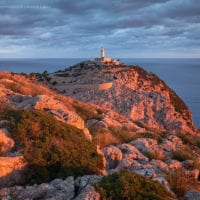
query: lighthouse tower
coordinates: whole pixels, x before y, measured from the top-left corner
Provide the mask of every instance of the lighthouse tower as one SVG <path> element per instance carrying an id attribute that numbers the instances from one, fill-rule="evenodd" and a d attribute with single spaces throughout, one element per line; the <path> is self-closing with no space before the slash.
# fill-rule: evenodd
<path id="1" fill-rule="evenodd" d="M 101 58 L 103 59 L 105 56 L 105 50 L 102 46 L 101 51 Z"/>

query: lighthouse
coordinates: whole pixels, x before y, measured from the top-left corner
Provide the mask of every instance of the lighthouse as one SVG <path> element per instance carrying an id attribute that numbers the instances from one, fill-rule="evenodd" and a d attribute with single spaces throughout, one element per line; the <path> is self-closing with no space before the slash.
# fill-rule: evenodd
<path id="1" fill-rule="evenodd" d="M 101 51 L 101 58 L 103 59 L 105 56 L 105 50 L 102 46 Z"/>

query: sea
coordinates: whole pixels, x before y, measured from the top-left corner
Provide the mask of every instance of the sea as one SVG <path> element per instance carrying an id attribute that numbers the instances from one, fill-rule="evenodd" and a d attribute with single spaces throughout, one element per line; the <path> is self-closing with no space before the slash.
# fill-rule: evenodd
<path id="1" fill-rule="evenodd" d="M 121 62 L 130 65 L 137 65 L 142 67 L 149 72 L 151 72 L 157 75 L 164 81 L 168 84 L 168 86 L 174 90 L 184 101 L 187 105 L 191 111 L 193 115 L 193 120 L 196 126 L 200 129 L 200 58 L 194 59 L 179 59 L 175 58 L 171 59 L 167 58 L 140 58 L 126 59 L 120 58 Z M 82 58 L 78 58 L 66 59 L 62 58 L 34 59 L 12 59 L 0 59 L 0 71 L 7 71 L 19 73 L 28 73 L 35 72 L 41 73 L 45 71 L 49 73 L 67 68 L 75 64 L 88 59 Z"/>

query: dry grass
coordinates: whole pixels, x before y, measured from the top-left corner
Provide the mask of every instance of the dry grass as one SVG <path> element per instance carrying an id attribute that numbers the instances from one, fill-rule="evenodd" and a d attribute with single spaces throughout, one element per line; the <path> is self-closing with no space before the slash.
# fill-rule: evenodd
<path id="1" fill-rule="evenodd" d="M 171 172 L 167 174 L 167 180 L 170 186 L 170 187 L 173 191 L 179 198 L 184 196 L 184 195 L 191 187 L 195 185 L 194 180 L 193 182 L 187 173 L 182 169 L 178 169 L 178 170 L 171 171 Z"/>
<path id="2" fill-rule="evenodd" d="M 56 93 L 52 91 L 43 85 L 35 83 L 27 78 L 25 75 L 16 74 L 5 72 L 1 72 L 0 75 L 0 84 L 3 85 L 4 85 L 4 87 L 13 91 L 13 92 L 20 93 L 26 95 L 31 95 L 33 96 L 45 94 L 48 95 L 52 95 Z"/>
<path id="3" fill-rule="evenodd" d="M 181 161 L 189 160 L 193 160 L 194 158 L 193 153 L 190 147 L 191 146 L 186 146 L 186 145 L 182 147 L 173 152 L 172 157 L 174 159 L 183 162 Z"/>
<path id="4" fill-rule="evenodd" d="M 97 126 L 93 125 L 89 127 L 90 132 L 93 136 L 93 140 L 94 142 L 102 147 L 107 146 L 112 144 L 113 145 L 121 143 L 124 143 L 132 140 L 133 136 L 133 132 L 125 127 L 115 127 L 111 126 L 107 128 L 99 127 L 95 127 Z"/>
<path id="5" fill-rule="evenodd" d="M 161 151 L 157 150 L 152 150 L 151 152 L 147 151 L 143 152 L 144 155 L 150 159 L 148 160 L 152 160 L 152 159 L 165 161 L 166 158 L 165 157 L 162 153 Z"/>

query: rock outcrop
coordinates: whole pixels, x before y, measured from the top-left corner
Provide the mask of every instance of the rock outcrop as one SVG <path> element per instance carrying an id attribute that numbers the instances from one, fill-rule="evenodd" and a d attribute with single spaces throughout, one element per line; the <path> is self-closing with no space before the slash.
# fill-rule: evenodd
<path id="1" fill-rule="evenodd" d="M 8 131 L 5 129 L 0 129 L 0 156 L 7 155 L 8 152 L 13 148 L 14 144 L 14 143 L 13 139 L 7 136 Z"/>
<path id="2" fill-rule="evenodd" d="M 193 124 L 191 113 L 183 101 L 177 96 L 175 92 L 171 89 L 155 75 L 147 72 L 141 68 L 136 66 L 108 66 L 91 61 L 87 61 L 76 65 L 65 70 L 50 74 L 48 76 L 51 81 L 49 82 L 49 86 L 59 92 L 73 97 L 76 99 L 96 104 L 108 109 L 110 109 L 122 114 L 132 120 L 142 122 L 160 130 L 181 131 L 192 133 L 197 131 Z"/>
<path id="3" fill-rule="evenodd" d="M 200 200 L 200 192 L 199 192 L 195 190 L 192 189 L 188 191 L 183 198 L 183 200 Z"/>
<path id="4" fill-rule="evenodd" d="M 11 186 L 17 184 L 22 184 L 24 181 L 23 173 L 26 168 L 26 164 L 23 160 L 23 158 L 22 156 L 18 156 L 16 157 L 0 157 L 0 187 Z"/>
<path id="5" fill-rule="evenodd" d="M 43 183 L 39 185 L 35 185 L 23 187 L 24 186 L 18 186 L 7 188 L 1 189 L 0 192 L 0 199 L 5 200 L 9 199 L 22 200 L 34 199 L 53 200 L 100 200 L 100 196 L 99 193 L 97 193 L 92 185 L 100 181 L 102 177 L 100 176 L 92 175 L 88 176 L 78 177 L 75 181 L 74 177 L 71 176 L 64 180 L 60 179 L 56 179 L 52 181 L 49 183 Z"/>

